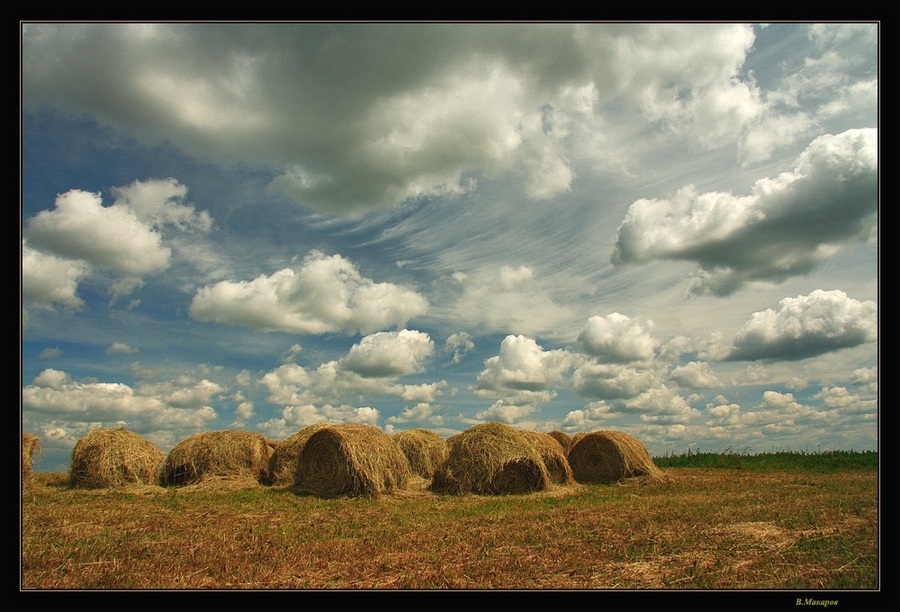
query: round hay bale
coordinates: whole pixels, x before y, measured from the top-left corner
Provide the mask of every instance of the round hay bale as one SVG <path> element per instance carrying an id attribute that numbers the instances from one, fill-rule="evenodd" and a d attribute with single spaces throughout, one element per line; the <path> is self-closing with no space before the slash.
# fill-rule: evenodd
<path id="1" fill-rule="evenodd" d="M 162 482 L 164 486 L 194 484 L 210 478 L 225 479 L 253 479 L 261 483 L 270 483 L 269 468 L 270 460 L 277 444 L 260 433 L 242 430 L 221 430 L 195 434 L 178 443 L 169 453 L 165 460 L 162 471 Z"/>
<path id="2" fill-rule="evenodd" d="M 449 451 L 448 442 L 439 434 L 428 429 L 414 428 L 395 433 L 392 438 L 399 446 L 408 460 L 411 470 L 416 474 L 428 480 L 432 479 L 436 470 L 441 466 L 448 456 Z"/>
<path id="3" fill-rule="evenodd" d="M 551 479 L 543 460 L 534 445 L 522 431 L 501 423 L 491 422 L 475 425 L 462 432 L 450 447 L 448 458 L 435 474 L 430 489 L 435 492 L 456 495 L 471 494 L 490 495 L 515 494 L 546 490 L 551 487 Z"/>
<path id="4" fill-rule="evenodd" d="M 550 434 L 535 431 L 523 430 L 523 434 L 533 443 L 546 467 L 552 483 L 562 485 L 569 485 L 575 482 L 574 476 L 568 460 L 566 452 L 562 444 Z"/>
<path id="5" fill-rule="evenodd" d="M 370 425 L 354 423 L 325 426 L 315 432 L 307 441 L 300 455 L 297 474 L 297 489 L 322 497 L 375 497 L 396 492 L 406 487 L 411 477 L 409 462 L 398 444 L 380 429 Z"/>
<path id="6" fill-rule="evenodd" d="M 34 458 L 36 454 L 43 454 L 38 437 L 32 434 L 23 432 L 22 436 L 22 484 L 25 489 L 31 488 L 33 484 L 33 475 L 32 471 Z"/>
<path id="7" fill-rule="evenodd" d="M 651 456 L 644 445 L 631 435 L 618 431 L 601 430 L 583 434 L 574 439 L 568 454 L 568 458 L 576 481 L 583 483 L 615 483 L 625 479 L 639 477 L 652 480 L 665 480 L 666 476 L 654 463 Z"/>
<path id="8" fill-rule="evenodd" d="M 549 435 L 558 441 L 563 448 L 567 454 L 571 446 L 572 442 L 572 436 L 571 436 L 565 432 L 558 430 L 553 430 L 547 435 Z"/>
<path id="9" fill-rule="evenodd" d="M 273 452 L 270 462 L 269 472 L 272 485 L 281 488 L 288 488 L 294 486 L 297 481 L 297 473 L 300 455 L 308 439 L 318 430 L 329 425 L 325 422 L 320 422 L 303 428 L 278 443 Z"/>
<path id="10" fill-rule="evenodd" d="M 69 476 L 70 487 L 94 489 L 115 487 L 129 485 L 158 485 L 160 469 L 166 453 L 139 435 L 124 428 L 105 428 L 92 431 L 77 441 L 72 453 Z"/>
<path id="11" fill-rule="evenodd" d="M 457 433 L 457 434 L 452 435 L 446 439 L 446 441 L 448 445 L 448 451 L 459 439 L 461 435 L 461 433 Z"/>

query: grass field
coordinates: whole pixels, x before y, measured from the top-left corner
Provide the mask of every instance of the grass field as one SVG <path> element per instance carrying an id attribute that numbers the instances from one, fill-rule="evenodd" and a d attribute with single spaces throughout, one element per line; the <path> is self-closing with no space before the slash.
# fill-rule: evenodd
<path id="1" fill-rule="evenodd" d="M 651 484 L 577 485 L 524 495 L 456 497 L 429 493 L 424 480 L 400 494 L 385 497 L 325 499 L 299 495 L 250 482 L 218 482 L 183 487 L 82 490 L 69 488 L 67 474 L 38 473 L 22 500 L 20 590 L 117 589 L 496 590 L 717 590 L 834 591 L 832 598 L 880 589 L 878 470 L 876 453 L 847 453 L 697 454 L 654 458 L 672 481 Z"/>

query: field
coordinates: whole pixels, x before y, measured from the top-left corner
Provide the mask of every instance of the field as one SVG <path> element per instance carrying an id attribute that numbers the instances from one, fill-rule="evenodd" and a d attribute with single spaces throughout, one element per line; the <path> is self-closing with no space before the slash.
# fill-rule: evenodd
<path id="1" fill-rule="evenodd" d="M 671 482 L 563 486 L 547 492 L 504 496 L 452 496 L 429 493 L 423 480 L 397 496 L 328 499 L 304 496 L 250 482 L 224 481 L 185 486 L 86 490 L 69 488 L 67 474 L 35 473 L 33 486 L 22 497 L 20 590 L 273 589 L 340 590 L 754 590 L 798 592 L 812 604 L 881 589 L 877 454 L 872 453 L 772 454 L 765 457 L 727 454 L 655 458 Z"/>

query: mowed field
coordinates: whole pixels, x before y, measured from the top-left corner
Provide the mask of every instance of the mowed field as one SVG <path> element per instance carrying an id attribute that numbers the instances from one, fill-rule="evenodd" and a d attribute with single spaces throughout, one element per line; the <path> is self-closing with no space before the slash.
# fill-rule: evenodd
<path id="1" fill-rule="evenodd" d="M 440 495 L 429 491 L 425 479 L 417 479 L 406 490 L 387 496 L 325 499 L 278 489 L 246 480 L 222 480 L 178 487 L 145 486 L 89 490 L 70 488 L 67 474 L 35 473 L 33 485 L 22 496 L 20 591 L 85 589 L 400 590 L 717 590 L 834 591 L 829 598 L 880 589 L 878 469 L 853 467 L 824 468 L 799 465 L 762 468 L 719 461 L 723 467 L 673 467 L 659 461 L 669 481 L 557 486 L 548 491 L 515 495 Z"/>

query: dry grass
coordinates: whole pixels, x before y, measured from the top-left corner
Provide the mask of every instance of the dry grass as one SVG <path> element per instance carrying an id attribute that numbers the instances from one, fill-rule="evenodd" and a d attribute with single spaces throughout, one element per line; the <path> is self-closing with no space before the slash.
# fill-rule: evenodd
<path id="1" fill-rule="evenodd" d="M 399 445 L 381 430 L 373 426 L 356 423 L 325 426 L 312 434 L 306 442 L 299 458 L 296 490 L 300 492 L 326 498 L 341 497 L 377 497 L 398 492 L 408 485 L 411 474 L 409 463 Z"/>
<path id="2" fill-rule="evenodd" d="M 411 470 L 420 477 L 428 480 L 432 479 L 435 473 L 448 457 L 449 449 L 447 441 L 437 433 L 428 429 L 414 428 L 395 433 L 392 438 L 399 446 L 409 462 Z"/>
<path id="3" fill-rule="evenodd" d="M 647 480 L 666 480 L 667 475 L 655 465 L 651 456 L 644 445 L 631 435 L 620 431 L 602 430 L 575 436 L 568 454 L 569 462 L 576 480 L 582 483 L 615 483 L 624 479 L 641 478 Z"/>
<path id="4" fill-rule="evenodd" d="M 572 444 L 572 436 L 562 431 L 558 430 L 553 430 L 548 434 L 560 443 L 564 450 L 567 454 Z"/>
<path id="5" fill-rule="evenodd" d="M 260 486 L 245 490 L 149 487 L 143 496 L 117 489 L 93 490 L 68 489 L 64 474 L 35 473 L 35 493 L 22 499 L 20 586 L 25 590 L 205 589 L 240 590 L 426 590 L 570 589 L 634 601 L 635 590 L 653 590 L 704 591 L 751 590 L 751 598 L 764 590 L 781 591 L 782 605 L 794 606 L 795 598 L 785 591 L 816 591 L 799 597 L 840 599 L 841 608 L 864 603 L 859 589 L 880 590 L 890 578 L 879 561 L 890 553 L 880 537 L 879 476 L 876 470 L 767 472 L 742 469 L 670 468 L 675 478 L 665 483 L 572 486 L 517 496 L 448 496 L 435 494 L 323 499 Z"/>
<path id="6" fill-rule="evenodd" d="M 473 494 L 484 495 L 516 494 L 548 490 L 553 483 L 541 456 L 531 441 L 522 431 L 501 423 L 492 422 L 475 425 L 462 432 L 450 446 L 450 451 L 447 459 L 434 475 L 431 488 L 434 492 L 455 495 Z"/>
<path id="7" fill-rule="evenodd" d="M 219 481 L 230 478 L 239 479 L 251 479 L 263 484 L 270 484 L 269 466 L 271 457 L 278 444 L 259 433 L 241 430 L 221 430 L 195 434 L 178 443 L 169 453 L 164 462 L 161 481 L 164 486 L 196 484 L 204 480 Z"/>
<path id="8" fill-rule="evenodd" d="M 308 440 L 314 433 L 329 425 L 325 422 L 320 422 L 303 428 L 279 442 L 272 455 L 270 462 L 270 479 L 273 486 L 283 488 L 289 488 L 297 485 L 297 472 L 299 465 L 299 457 Z"/>
<path id="9" fill-rule="evenodd" d="M 42 454 L 39 438 L 32 434 L 23 432 L 22 437 L 22 485 L 24 489 L 30 489 L 33 484 L 33 475 L 32 470 L 34 458 L 36 454 Z"/>
<path id="10" fill-rule="evenodd" d="M 569 485 L 575 482 L 574 475 L 569 463 L 565 449 L 559 441 L 550 434 L 535 431 L 523 430 L 523 433 L 534 445 L 544 463 L 552 483 L 560 485 Z"/>
<path id="11" fill-rule="evenodd" d="M 166 454 L 149 441 L 135 433 L 123 428 L 105 428 L 92 431 L 79 440 L 73 449 L 69 473 L 70 485 L 74 488 L 96 489 L 129 485 L 158 485 L 160 468 Z"/>
<path id="12" fill-rule="evenodd" d="M 448 437 L 446 440 L 448 445 L 448 452 L 456 442 L 460 439 L 461 433 L 457 433 Z"/>

